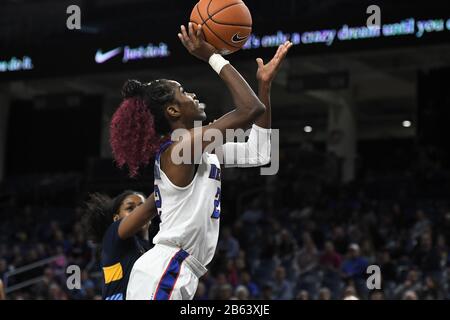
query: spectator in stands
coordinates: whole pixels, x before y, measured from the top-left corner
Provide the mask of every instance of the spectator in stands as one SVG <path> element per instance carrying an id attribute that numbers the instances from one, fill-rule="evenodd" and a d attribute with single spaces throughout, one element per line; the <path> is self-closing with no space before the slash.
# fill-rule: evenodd
<path id="1" fill-rule="evenodd" d="M 390 252 L 388 250 L 384 250 L 379 253 L 379 257 L 378 259 L 380 268 L 382 271 L 382 282 L 383 282 L 382 286 L 385 291 L 386 295 L 390 298 L 392 296 L 395 289 L 395 284 L 397 280 L 397 269 L 395 264 L 392 260 Z"/>
<path id="2" fill-rule="evenodd" d="M 405 295 L 408 291 L 413 292 L 417 292 L 421 289 L 421 285 L 418 272 L 414 269 L 409 271 L 406 278 L 404 282 L 398 286 L 397 287 L 394 292 L 394 296 L 396 299 L 400 299 L 405 296 Z"/>
<path id="3" fill-rule="evenodd" d="M 449 248 L 447 244 L 447 240 L 445 234 L 441 233 L 439 233 L 437 237 L 436 245 L 436 249 L 441 257 L 441 258 L 444 262 L 447 257 L 449 252 Z"/>
<path id="4" fill-rule="evenodd" d="M 437 284 L 435 280 L 430 276 L 425 277 L 425 282 L 422 287 L 422 288 L 419 293 L 419 296 L 421 300 L 440 300 L 444 299 L 444 293 L 439 284 Z"/>
<path id="5" fill-rule="evenodd" d="M 303 242 L 303 245 L 296 255 L 294 269 L 297 273 L 297 278 L 307 273 L 314 271 L 317 266 L 318 266 L 319 260 L 318 250 L 314 241 L 309 233 L 304 233 L 302 238 Z"/>
<path id="6" fill-rule="evenodd" d="M 55 282 L 51 283 L 48 289 L 48 293 L 47 295 L 48 299 L 53 300 L 68 300 L 68 296 L 62 289 L 60 285 Z"/>
<path id="7" fill-rule="evenodd" d="M 361 255 L 367 260 L 368 264 L 372 264 L 375 262 L 376 258 L 376 253 L 372 242 L 369 238 L 365 238 L 362 242 L 361 249 Z"/>
<path id="8" fill-rule="evenodd" d="M 245 252 L 242 250 L 241 250 L 238 258 L 236 259 L 235 260 L 235 267 L 239 275 L 240 275 L 247 270 L 247 266 Z"/>
<path id="9" fill-rule="evenodd" d="M 2 280 L 0 278 L 0 300 L 6 300 L 6 296 L 5 291 Z"/>
<path id="10" fill-rule="evenodd" d="M 342 259 L 341 255 L 336 252 L 335 249 L 333 242 L 329 241 L 328 240 L 325 244 L 323 253 L 321 254 L 319 262 L 320 262 L 320 266 L 326 270 L 327 271 L 338 273 L 340 270 Z"/>
<path id="11" fill-rule="evenodd" d="M 423 210 L 419 209 L 416 213 L 416 221 L 411 231 L 411 238 L 414 240 L 420 237 L 426 231 L 427 231 L 431 224 Z"/>
<path id="12" fill-rule="evenodd" d="M 195 292 L 194 300 L 207 300 L 207 296 L 206 287 L 203 281 L 199 281 L 199 282 L 196 293 Z"/>
<path id="13" fill-rule="evenodd" d="M 309 232 L 305 232 L 302 237 L 302 242 L 303 244 L 300 250 L 296 254 L 295 259 L 292 266 L 292 277 L 290 279 L 296 283 L 296 290 L 306 290 L 309 292 L 317 292 L 320 280 L 318 272 L 319 260 L 319 254 L 315 243 Z"/>
<path id="14" fill-rule="evenodd" d="M 286 279 L 286 272 L 284 267 L 280 266 L 276 268 L 272 282 L 273 293 L 275 301 L 276 300 L 288 300 L 293 299 L 293 294 L 294 284 L 290 281 Z"/>
<path id="15" fill-rule="evenodd" d="M 331 291 L 327 288 L 321 288 L 319 292 L 318 299 L 319 300 L 331 300 Z"/>
<path id="16" fill-rule="evenodd" d="M 262 292 L 261 299 L 264 300 L 273 300 L 274 298 L 272 285 L 269 283 L 265 283 L 262 288 Z"/>
<path id="17" fill-rule="evenodd" d="M 211 287 L 209 297 L 210 295 L 210 299 L 215 300 L 220 298 L 221 294 L 221 288 L 228 283 L 226 275 L 223 273 L 219 273 L 215 278 L 215 282 L 213 283 Z"/>
<path id="18" fill-rule="evenodd" d="M 262 219 L 263 215 L 263 211 L 261 210 L 262 206 L 261 200 L 259 197 L 255 198 L 254 198 L 249 207 L 246 209 L 242 215 L 241 219 L 244 223 L 248 223 L 252 225 L 257 223 Z"/>
<path id="19" fill-rule="evenodd" d="M 267 232 L 265 237 L 261 241 L 259 245 L 262 248 L 259 257 L 255 263 L 254 277 L 255 281 L 262 283 L 268 281 L 272 278 L 276 268 L 280 264 L 280 260 L 276 253 L 276 247 L 274 237 L 273 232 Z"/>
<path id="20" fill-rule="evenodd" d="M 239 281 L 239 277 L 237 267 L 236 269 L 235 261 L 233 260 L 228 260 L 227 265 L 227 281 L 234 287 L 236 287 Z"/>
<path id="21" fill-rule="evenodd" d="M 211 290 L 215 283 L 216 279 L 212 276 L 210 272 L 209 271 L 200 279 L 203 284 L 204 284 L 205 288 L 205 292 L 206 298 L 209 298 L 211 294 Z"/>
<path id="22" fill-rule="evenodd" d="M 385 300 L 385 298 L 383 292 L 379 290 L 375 290 L 370 293 L 369 298 L 371 300 Z"/>
<path id="23" fill-rule="evenodd" d="M 336 298 L 338 297 L 341 283 L 340 272 L 342 261 L 342 257 L 335 250 L 334 245 L 331 241 L 327 241 L 324 246 L 324 250 L 319 260 L 320 267 L 323 272 L 322 285 L 326 286 L 332 292 L 332 296 Z"/>
<path id="24" fill-rule="evenodd" d="M 310 300 L 308 291 L 304 290 L 301 290 L 296 296 L 296 300 Z"/>
<path id="25" fill-rule="evenodd" d="M 241 285 L 237 287 L 235 291 L 235 295 L 237 298 L 237 300 L 248 300 L 249 298 L 249 292 L 247 288 L 245 286 Z"/>
<path id="26" fill-rule="evenodd" d="M 282 229 L 280 233 L 276 236 L 275 242 L 276 242 L 277 249 L 276 249 L 279 256 L 282 260 L 286 260 L 289 261 L 292 257 L 296 248 L 296 244 L 295 241 L 290 233 L 287 229 Z"/>
<path id="27" fill-rule="evenodd" d="M 54 265 L 54 267 L 57 269 L 62 270 L 64 271 L 68 265 L 67 258 L 64 253 L 64 250 L 62 246 L 58 246 L 56 249 L 56 255 L 59 257 L 55 260 Z"/>
<path id="28" fill-rule="evenodd" d="M 251 298 L 258 298 L 260 294 L 260 290 L 258 285 L 254 282 L 252 281 L 250 273 L 246 272 L 243 272 L 241 276 L 241 284 L 245 286 L 248 290 Z"/>
<path id="29" fill-rule="evenodd" d="M 418 300 L 418 297 L 415 291 L 411 290 L 407 290 L 403 295 L 402 300 Z"/>
<path id="30" fill-rule="evenodd" d="M 430 233 L 424 233 L 421 237 L 420 245 L 416 249 L 414 255 L 414 262 L 425 275 L 430 275 L 436 278 L 436 279 L 440 279 L 442 275 L 441 273 L 442 269 L 441 262 L 441 256 L 436 247 L 434 247 L 432 241 L 432 237 Z"/>
<path id="31" fill-rule="evenodd" d="M 333 228 L 331 240 L 334 244 L 336 251 L 340 254 L 345 254 L 347 250 L 349 243 L 349 241 L 344 229 L 342 226 L 336 226 Z"/>
<path id="32" fill-rule="evenodd" d="M 352 280 L 360 279 L 364 277 L 367 269 L 368 263 L 366 259 L 360 255 L 360 249 L 358 244 L 354 243 L 349 246 L 348 250 L 347 259 L 345 259 L 342 265 L 342 275 L 344 279 L 354 279 Z"/>
<path id="33" fill-rule="evenodd" d="M 218 245 L 218 249 L 220 250 L 224 250 L 226 253 L 226 257 L 229 259 L 234 259 L 238 257 L 239 253 L 239 244 L 237 240 L 232 236 L 231 231 L 229 228 L 225 228 L 222 232 L 222 238 L 219 242 Z"/>
<path id="34" fill-rule="evenodd" d="M 445 237 L 445 241 L 447 245 L 450 245 L 450 210 L 446 209 L 447 210 L 443 210 L 440 218 L 437 224 L 437 228 L 441 234 Z"/>
<path id="35" fill-rule="evenodd" d="M 85 270 L 83 270 L 81 274 L 81 289 L 83 298 L 87 300 L 91 300 L 94 298 L 95 294 L 95 284 L 91 278 L 90 280 L 89 273 Z"/>
<path id="36" fill-rule="evenodd" d="M 0 279 L 2 279 L 7 271 L 8 271 L 7 262 L 5 259 L 0 258 Z"/>
<path id="37" fill-rule="evenodd" d="M 392 207 L 392 212 L 391 214 L 394 227 L 396 232 L 400 232 L 401 230 L 405 230 L 407 227 L 407 219 L 400 205 L 401 204 L 395 203 Z"/>
<path id="38" fill-rule="evenodd" d="M 357 292 L 360 298 L 364 299 L 367 298 L 368 293 L 368 289 L 366 283 L 367 268 L 369 264 L 366 258 L 361 256 L 360 252 L 360 248 L 358 244 L 354 243 L 349 246 L 349 250 L 347 255 L 347 259 L 343 261 L 342 268 L 342 276 L 345 281 L 351 281 L 354 285 L 355 289 Z"/>
<path id="39" fill-rule="evenodd" d="M 358 296 L 357 295 L 356 288 L 352 285 L 350 285 L 345 288 L 343 296 L 343 300 L 359 300 Z"/>
<path id="40" fill-rule="evenodd" d="M 37 295 L 38 296 L 43 298 L 41 299 L 46 299 L 49 295 L 49 289 L 51 285 L 52 284 L 57 282 L 57 280 L 55 277 L 54 270 L 49 267 L 45 268 L 44 273 L 43 280 L 35 286 L 34 286 L 33 290 L 33 294 Z"/>
<path id="41" fill-rule="evenodd" d="M 229 284 L 227 283 L 220 286 L 218 300 L 235 300 L 238 299 L 234 296 L 233 295 L 233 287 Z"/>

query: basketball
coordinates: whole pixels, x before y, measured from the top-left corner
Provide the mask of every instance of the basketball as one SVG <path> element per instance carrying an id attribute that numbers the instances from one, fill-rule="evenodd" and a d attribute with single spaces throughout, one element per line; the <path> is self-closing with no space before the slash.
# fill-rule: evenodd
<path id="1" fill-rule="evenodd" d="M 251 33 L 252 29 L 252 18 L 249 10 L 243 1 L 239 0 L 200 0 L 193 9 L 189 20 L 197 25 L 202 24 L 205 40 L 216 48 L 220 54 L 225 55 L 238 51 L 245 44 Z"/>

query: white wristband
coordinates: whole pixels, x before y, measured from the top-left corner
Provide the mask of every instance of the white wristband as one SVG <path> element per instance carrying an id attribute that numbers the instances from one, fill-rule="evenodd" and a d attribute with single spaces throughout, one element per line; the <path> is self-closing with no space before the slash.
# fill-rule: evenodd
<path id="1" fill-rule="evenodd" d="M 225 65 L 229 64 L 229 61 L 225 59 L 219 54 L 213 54 L 209 59 L 209 63 L 211 67 L 215 70 L 217 74 L 221 74 L 220 73 L 222 69 Z"/>

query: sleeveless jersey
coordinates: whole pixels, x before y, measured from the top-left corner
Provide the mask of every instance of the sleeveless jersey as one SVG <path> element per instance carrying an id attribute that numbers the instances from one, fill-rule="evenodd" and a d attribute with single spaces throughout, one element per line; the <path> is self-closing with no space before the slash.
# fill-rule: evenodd
<path id="1" fill-rule="evenodd" d="M 186 251 L 198 260 L 205 266 L 212 260 L 217 246 L 219 231 L 221 187 L 221 173 L 219 160 L 215 154 L 203 153 L 201 160 L 193 179 L 187 187 L 178 187 L 172 183 L 161 168 L 160 163 L 160 154 L 169 147 L 173 141 L 169 141 L 162 145 L 155 159 L 154 176 L 155 180 L 154 193 L 156 205 L 161 220 L 160 230 L 153 240 L 154 244 L 172 244 Z"/>

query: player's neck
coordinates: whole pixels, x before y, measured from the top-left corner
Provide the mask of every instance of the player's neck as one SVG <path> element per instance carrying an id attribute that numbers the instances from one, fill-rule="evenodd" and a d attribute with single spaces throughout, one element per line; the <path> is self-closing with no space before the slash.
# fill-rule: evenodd
<path id="1" fill-rule="evenodd" d="M 177 121 L 172 123 L 171 127 L 172 129 L 172 133 L 174 130 L 181 129 L 190 130 L 194 128 L 194 122 L 192 121 L 185 121 L 179 120 Z"/>

